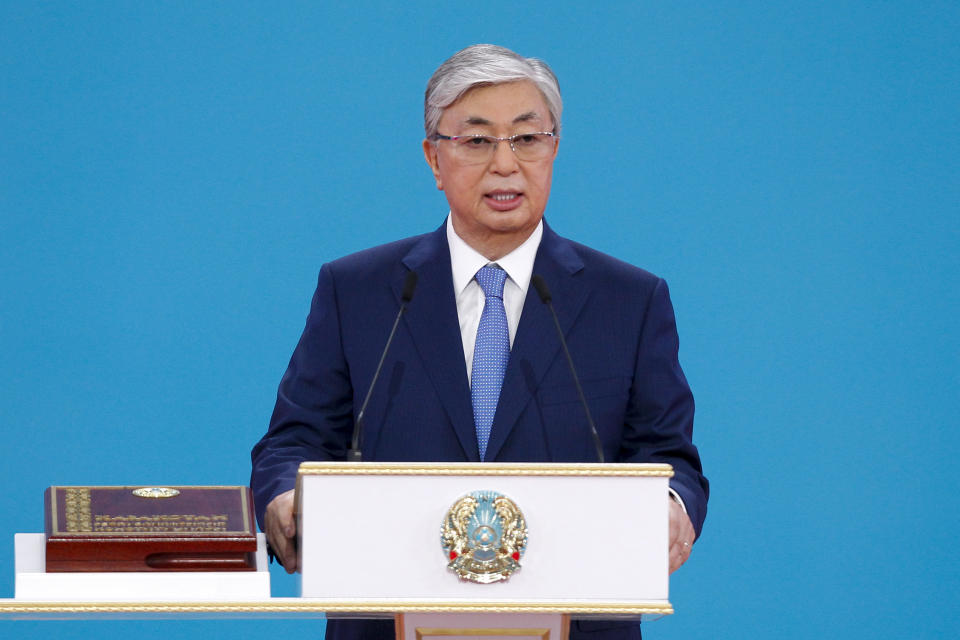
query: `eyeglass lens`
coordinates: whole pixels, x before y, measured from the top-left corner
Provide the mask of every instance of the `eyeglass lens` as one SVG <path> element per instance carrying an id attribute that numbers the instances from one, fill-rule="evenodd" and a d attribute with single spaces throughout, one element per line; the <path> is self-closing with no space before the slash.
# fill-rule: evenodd
<path id="1" fill-rule="evenodd" d="M 547 158 L 552 153 L 554 145 L 554 137 L 545 133 L 534 133 L 530 134 L 519 134 L 502 142 L 511 146 L 518 159 L 522 161 L 535 161 Z M 470 163 L 486 162 L 491 158 L 496 147 L 501 141 L 491 136 L 461 136 L 452 141 L 455 152 L 462 161 Z"/>

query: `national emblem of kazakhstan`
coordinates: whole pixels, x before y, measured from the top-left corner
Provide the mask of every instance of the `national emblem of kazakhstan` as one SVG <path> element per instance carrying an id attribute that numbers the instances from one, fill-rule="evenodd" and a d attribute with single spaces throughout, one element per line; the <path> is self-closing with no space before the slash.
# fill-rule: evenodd
<path id="1" fill-rule="evenodd" d="M 494 491 L 474 491 L 456 501 L 447 514 L 441 528 L 441 543 L 448 560 L 448 568 L 456 572 L 461 579 L 484 584 L 508 579 L 513 572 L 520 568 L 520 559 L 524 552 L 527 541 L 527 528 L 522 512 L 512 500 Z"/>

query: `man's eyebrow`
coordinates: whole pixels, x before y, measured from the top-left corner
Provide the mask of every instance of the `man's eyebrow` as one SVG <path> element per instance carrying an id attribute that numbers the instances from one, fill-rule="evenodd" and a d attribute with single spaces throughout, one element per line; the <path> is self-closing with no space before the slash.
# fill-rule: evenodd
<path id="1" fill-rule="evenodd" d="M 514 124 L 522 122 L 526 122 L 534 120 L 541 120 L 541 116 L 535 111 L 529 111 L 515 117 L 512 122 Z M 482 126 L 493 126 L 493 123 L 487 119 L 480 116 L 469 116 L 464 120 L 464 124 Z"/>
<path id="2" fill-rule="evenodd" d="M 541 118 L 537 112 L 533 111 L 530 111 L 517 116 L 513 121 L 514 124 L 534 120 L 540 120 Z"/>
<path id="3" fill-rule="evenodd" d="M 469 116 L 465 121 L 466 124 L 473 125 L 490 126 L 494 123 L 486 119 L 479 116 Z"/>

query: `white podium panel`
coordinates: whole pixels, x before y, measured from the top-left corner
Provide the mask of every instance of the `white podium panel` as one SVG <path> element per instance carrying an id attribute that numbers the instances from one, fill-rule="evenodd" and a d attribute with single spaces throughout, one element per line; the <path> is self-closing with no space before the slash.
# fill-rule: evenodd
<path id="1" fill-rule="evenodd" d="M 585 464 L 479 464 L 303 463 L 298 481 L 298 504 L 303 597 L 336 603 L 362 601 L 374 609 L 388 609 L 392 602 L 399 611 L 422 606 L 442 610 L 459 605 L 508 603 L 519 607 L 549 605 L 559 612 L 586 613 L 590 607 L 622 607 L 624 613 L 672 613 L 668 600 L 668 481 L 673 472 L 669 465 Z M 488 489 L 508 496 L 523 511 L 529 534 L 520 569 L 506 581 L 483 585 L 464 581 L 446 567 L 448 560 L 440 545 L 440 529 L 448 509 L 466 493 Z"/>
<path id="2" fill-rule="evenodd" d="M 45 534 L 22 534 L 15 534 L 15 601 L 46 602 L 109 602 L 113 603 L 136 602 L 230 602 L 270 600 L 270 582 L 264 534 L 258 534 L 258 548 L 256 554 L 256 571 L 204 572 L 116 572 L 46 573 L 45 568 Z"/>

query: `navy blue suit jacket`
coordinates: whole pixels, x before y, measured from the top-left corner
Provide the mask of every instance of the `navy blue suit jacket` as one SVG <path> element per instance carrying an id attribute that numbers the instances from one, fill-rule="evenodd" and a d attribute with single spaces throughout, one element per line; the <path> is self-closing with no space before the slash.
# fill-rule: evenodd
<path id="1" fill-rule="evenodd" d="M 366 414 L 362 451 L 366 461 L 479 461 L 479 456 L 444 226 L 436 231 L 353 254 L 322 266 L 306 326 L 282 380 L 269 430 L 252 452 L 252 483 L 258 520 L 262 526 L 266 504 L 276 495 L 294 487 L 297 467 L 303 461 L 344 459 L 355 417 L 369 385 L 399 305 L 403 282 L 410 269 L 420 274 L 416 293 L 402 320 Z M 697 534 L 702 528 L 709 489 L 691 436 L 695 403 L 677 359 L 678 337 L 666 283 L 654 275 L 557 235 L 546 225 L 533 270 L 547 281 L 608 461 L 670 463 L 676 472 L 670 486 L 682 497 Z M 548 309 L 530 286 L 511 351 L 487 451 L 486 461 L 595 462 L 595 449 Z M 366 638 L 358 623 L 339 625 L 331 621 L 327 636 Z M 367 633 L 387 632 L 367 625 Z M 574 625 L 572 636 L 585 624 Z"/>

